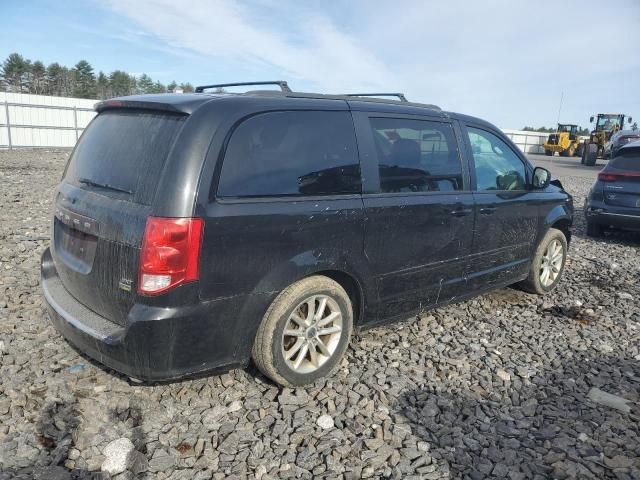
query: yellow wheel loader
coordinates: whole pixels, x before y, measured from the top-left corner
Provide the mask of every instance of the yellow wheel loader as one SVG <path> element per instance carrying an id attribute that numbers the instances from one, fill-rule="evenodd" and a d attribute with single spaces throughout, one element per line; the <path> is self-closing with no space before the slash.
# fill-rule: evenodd
<path id="1" fill-rule="evenodd" d="M 591 133 L 589 139 L 584 142 L 583 147 L 581 163 L 590 166 L 596 165 L 596 160 L 603 157 L 605 143 L 609 140 L 614 133 L 624 128 L 625 118 L 627 118 L 628 123 L 632 123 L 632 118 L 625 115 L 626 114 L 598 114 L 595 116 L 596 122 L 595 128 Z M 591 116 L 590 121 L 592 124 L 594 121 L 594 116 Z"/>
<path id="2" fill-rule="evenodd" d="M 563 156 L 567 157 L 575 155 L 579 147 L 578 126 L 573 124 L 558 124 L 556 132 L 549 135 L 546 143 L 542 144 L 546 155 L 551 156 L 556 152 Z"/>

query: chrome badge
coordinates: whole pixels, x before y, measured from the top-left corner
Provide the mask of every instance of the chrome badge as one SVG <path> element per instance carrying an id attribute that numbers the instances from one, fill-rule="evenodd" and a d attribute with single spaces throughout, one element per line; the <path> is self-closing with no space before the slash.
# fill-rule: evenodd
<path id="1" fill-rule="evenodd" d="M 126 292 L 131 292 L 132 288 L 132 281 L 129 279 L 121 279 L 118 284 L 119 288 L 120 289 Z"/>

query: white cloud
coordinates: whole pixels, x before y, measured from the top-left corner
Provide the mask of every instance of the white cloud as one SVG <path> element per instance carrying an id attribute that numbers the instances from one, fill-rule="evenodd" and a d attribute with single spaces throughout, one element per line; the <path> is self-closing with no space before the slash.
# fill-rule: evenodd
<path id="1" fill-rule="evenodd" d="M 113 0 L 109 3 L 113 8 L 136 22 L 146 30 L 163 39 L 173 46 L 192 50 L 214 58 L 229 58 L 257 64 L 267 64 L 281 71 L 283 75 L 293 79 L 302 79 L 323 89 L 334 91 L 356 88 L 381 88 L 394 82 L 394 77 L 386 66 L 352 36 L 338 30 L 330 18 L 320 12 L 309 12 L 286 21 L 286 30 L 275 29 L 268 21 L 281 14 L 286 16 L 286 5 L 263 1 L 254 11 L 230 0 L 212 2 L 204 0 L 193 0 L 186 8 L 185 3 L 172 0 L 144 0 L 133 2 L 122 0 Z"/>
<path id="2" fill-rule="evenodd" d="M 603 8 L 599 0 L 558 2 L 550 0 L 526 2 L 491 0 L 481 2 L 404 0 L 391 3 L 387 0 L 335 1 L 321 3 L 263 0 L 242 3 L 232 0 L 195 0 L 179 2 L 175 0 L 106 0 L 112 9 L 137 23 L 142 29 L 173 49 L 183 49 L 211 59 L 203 69 L 209 73 L 216 71 L 212 63 L 233 80 L 250 71 L 256 80 L 275 75 L 291 80 L 293 85 L 329 92 L 365 90 L 404 91 L 410 99 L 440 104 L 443 108 L 481 116 L 504 127 L 519 127 L 523 124 L 549 125 L 555 122 L 560 94 L 564 92 L 563 120 L 586 124 L 589 115 L 597 111 L 620 110 L 640 118 L 640 91 L 636 85 L 640 72 L 640 3 L 635 0 L 621 0 L 612 8 Z M 221 76 L 197 79 L 214 82 Z"/>

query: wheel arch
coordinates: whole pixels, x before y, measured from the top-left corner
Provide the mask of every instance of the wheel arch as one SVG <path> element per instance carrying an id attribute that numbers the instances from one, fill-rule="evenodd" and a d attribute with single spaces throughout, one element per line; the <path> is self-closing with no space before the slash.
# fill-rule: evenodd
<path id="1" fill-rule="evenodd" d="M 353 309 L 354 326 L 359 326 L 362 322 L 364 308 L 363 300 L 365 295 L 361 285 L 354 275 L 341 270 L 320 270 L 308 276 L 319 275 L 323 275 L 333 280 L 341 286 L 345 290 L 351 301 Z"/>
<path id="2" fill-rule="evenodd" d="M 570 243 L 572 234 L 570 228 L 572 224 L 571 220 L 568 218 L 559 218 L 552 223 L 548 228 L 554 228 L 562 231 L 565 236 L 568 244 Z"/>
<path id="3" fill-rule="evenodd" d="M 328 261 L 308 262 L 304 265 L 299 262 L 285 262 L 272 270 L 268 276 L 262 279 L 252 292 L 245 297 L 245 301 L 238 313 L 239 322 L 235 330 L 235 340 L 238 346 L 238 354 L 243 361 L 248 361 L 258 327 L 269 306 L 285 288 L 301 280 L 316 275 L 323 275 L 335 281 L 343 287 L 351 300 L 354 311 L 353 313 L 354 327 L 360 325 L 367 314 L 368 302 L 374 300 L 375 288 L 373 283 L 369 285 L 365 284 L 364 278 L 373 278 L 365 272 L 359 272 L 347 262 L 334 257 L 332 262 Z"/>

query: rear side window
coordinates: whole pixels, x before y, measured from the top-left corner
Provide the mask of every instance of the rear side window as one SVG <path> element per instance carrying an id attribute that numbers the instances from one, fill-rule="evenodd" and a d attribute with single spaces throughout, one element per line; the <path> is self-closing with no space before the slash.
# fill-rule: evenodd
<path id="1" fill-rule="evenodd" d="M 380 181 L 380 191 L 385 193 L 400 192 L 431 192 L 454 191 L 463 189 L 461 162 L 456 140 L 451 124 L 439 122 L 407 119 L 381 118 L 371 118 L 370 122 L 377 152 Z"/>
<path id="2" fill-rule="evenodd" d="M 81 138 L 71 158 L 65 174 L 65 180 L 71 183 L 121 196 L 136 203 L 151 204 L 165 162 L 186 116 L 175 115 L 145 111 L 125 110 L 109 110 L 98 115 L 93 121 Z"/>
<path id="3" fill-rule="evenodd" d="M 353 123 L 349 112 L 292 111 L 266 113 L 252 117 L 240 124 L 232 134 L 225 154 L 218 186 L 218 197 L 245 197 L 268 196 L 346 194 L 361 193 L 360 172 Z"/>

